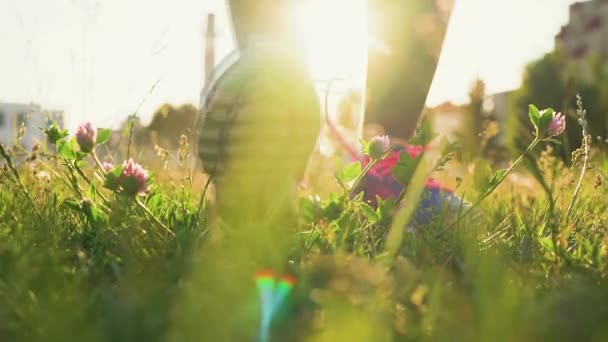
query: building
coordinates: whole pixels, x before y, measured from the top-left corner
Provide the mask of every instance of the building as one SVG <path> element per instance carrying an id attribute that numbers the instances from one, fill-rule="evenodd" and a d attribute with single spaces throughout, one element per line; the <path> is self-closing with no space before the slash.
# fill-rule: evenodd
<path id="1" fill-rule="evenodd" d="M 435 132 L 447 138 L 451 141 L 457 141 L 461 132 L 465 129 L 465 125 L 467 121 L 465 117 L 465 105 L 456 105 L 450 102 L 445 102 L 436 107 L 427 109 L 428 118 L 429 116 Z M 483 103 L 483 108 L 486 118 L 496 123 L 498 131 L 493 139 L 493 145 L 503 147 L 506 143 L 506 132 L 510 105 L 510 99 L 514 91 L 503 92 L 492 94 L 486 96 Z"/>
<path id="2" fill-rule="evenodd" d="M 44 134 L 42 130 L 47 127 L 55 119 L 61 127 L 63 124 L 63 111 L 43 111 L 39 105 L 33 104 L 9 103 L 0 102 L 0 143 L 7 145 L 13 145 L 18 139 L 22 126 L 24 129 L 20 144 L 27 149 L 31 149 L 37 142 L 42 142 L 44 138 Z"/>
<path id="3" fill-rule="evenodd" d="M 564 26 L 561 29 L 555 40 L 556 49 L 564 51 L 569 56 L 575 59 L 580 59 L 592 52 L 594 52 L 604 57 L 608 58 L 608 0 L 591 0 L 593 1 L 578 2 L 571 5 L 569 15 L 569 22 Z"/>

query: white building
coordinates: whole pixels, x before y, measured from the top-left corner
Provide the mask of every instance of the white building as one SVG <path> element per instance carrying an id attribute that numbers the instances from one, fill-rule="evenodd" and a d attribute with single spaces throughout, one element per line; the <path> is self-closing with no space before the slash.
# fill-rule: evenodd
<path id="1" fill-rule="evenodd" d="M 30 149 L 38 142 L 42 142 L 45 134 L 41 131 L 46 128 L 53 120 L 57 120 L 59 125 L 63 125 L 63 112 L 59 111 L 42 111 L 40 106 L 35 104 L 6 103 L 0 102 L 0 144 L 13 145 L 16 141 L 22 126 L 25 130 L 20 143 L 23 147 Z"/>
<path id="2" fill-rule="evenodd" d="M 467 122 L 464 106 L 460 106 L 447 102 L 434 108 L 430 109 L 430 117 L 435 132 L 446 137 L 451 141 L 455 141 L 459 139 L 459 135 L 464 129 Z M 506 142 L 505 131 L 507 127 L 507 120 L 509 113 L 510 101 L 513 91 L 508 91 L 504 92 L 486 95 L 483 105 L 483 110 L 488 115 L 491 120 L 495 121 L 498 126 L 498 131 L 494 139 L 499 146 L 503 146 Z"/>
<path id="3" fill-rule="evenodd" d="M 594 52 L 608 58 L 608 0 L 591 0 L 593 1 L 578 2 L 570 5 L 569 20 L 568 24 L 562 27 L 560 32 L 556 37 L 556 49 L 564 51 L 568 55 L 573 58 L 578 59 L 585 57 L 588 53 Z"/>

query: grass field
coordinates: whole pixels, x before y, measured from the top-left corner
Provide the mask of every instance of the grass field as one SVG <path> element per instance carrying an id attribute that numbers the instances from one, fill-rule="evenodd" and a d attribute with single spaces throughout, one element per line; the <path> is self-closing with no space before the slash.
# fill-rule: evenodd
<path id="1" fill-rule="evenodd" d="M 411 181 L 401 206 L 391 201 L 382 202 L 377 210 L 349 195 L 350 185 L 362 172 L 360 167 L 347 166 L 336 175 L 345 187 L 321 201 L 304 195 L 300 199 L 300 231 L 294 235 L 290 264 L 297 280 L 289 306 L 275 321 L 271 332 L 276 341 L 437 341 L 608 341 L 608 234 L 608 189 L 604 183 L 607 161 L 587 143 L 577 152 L 573 168 L 568 168 L 551 153 L 546 112 L 536 112 L 531 106 L 531 119 L 537 128 L 538 146 L 532 142 L 530 150 L 541 157 L 514 159 L 513 169 L 493 171 L 487 163 L 479 162 L 455 188 L 486 214 L 484 219 L 466 220 L 464 209 L 454 220 L 438 219 L 429 226 L 413 231 L 400 229 L 411 215 L 421 169 L 434 170 L 440 179 L 450 179 L 450 170 L 459 167 L 452 159 L 454 147 L 446 143 L 438 160 L 414 159 L 402 161 L 400 176 Z M 196 285 L 205 275 L 210 240 L 207 205 L 201 200 L 205 187 L 204 176 L 185 165 L 164 169 L 159 161 L 142 162 L 144 169 L 156 164 L 147 175 L 137 164 L 103 164 L 92 151 L 99 150 L 109 135 L 100 129 L 89 147 L 84 139 L 73 139 L 56 126 L 46 131 L 50 143 L 27 152 L 16 146 L 2 148 L 0 187 L 0 341 L 211 341 L 211 331 L 228 330 L 232 340 L 256 340 L 258 315 L 246 302 L 238 312 L 228 312 L 222 306 L 202 307 L 197 299 L 206 295 L 206 287 Z M 256 302 L 255 282 L 238 284 Z M 185 160 L 190 152 L 185 142 L 177 155 L 176 160 Z M 535 180 L 533 187 L 523 186 L 523 178 Z"/>

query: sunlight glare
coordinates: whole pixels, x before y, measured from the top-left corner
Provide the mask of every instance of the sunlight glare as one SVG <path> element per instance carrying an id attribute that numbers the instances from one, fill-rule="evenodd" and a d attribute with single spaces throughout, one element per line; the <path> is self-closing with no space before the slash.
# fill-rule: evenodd
<path id="1" fill-rule="evenodd" d="M 339 131 L 341 136 L 353 147 L 357 147 L 362 136 L 364 113 L 365 93 L 367 74 L 368 48 L 369 37 L 367 23 L 366 0 L 306 0 L 298 10 L 298 20 L 299 32 L 307 53 L 307 61 L 311 77 L 315 81 L 320 98 L 323 105 L 322 112 L 328 116 Z M 336 139 L 327 127 L 323 127 L 320 139 L 320 151 L 323 156 L 332 156 L 338 147 L 335 143 Z M 349 93 L 356 93 L 360 101 L 351 104 L 350 113 L 344 113 L 340 104 L 343 100 L 348 100 Z M 327 90 L 331 84 L 331 91 Z"/>
<path id="2" fill-rule="evenodd" d="M 315 80 L 326 81 L 330 79 L 346 77 L 353 78 L 358 82 L 364 81 L 367 62 L 368 35 L 366 9 L 366 0 L 306 0 L 298 11 L 299 15 L 298 21 L 299 29 L 308 52 L 307 58 L 311 74 Z"/>

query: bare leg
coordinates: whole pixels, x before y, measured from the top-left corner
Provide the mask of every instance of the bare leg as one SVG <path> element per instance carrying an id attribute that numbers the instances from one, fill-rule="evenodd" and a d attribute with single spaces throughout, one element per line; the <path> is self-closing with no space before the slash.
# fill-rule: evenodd
<path id="1" fill-rule="evenodd" d="M 369 54 L 368 79 L 368 109 L 366 113 L 366 124 L 380 124 L 387 134 L 395 138 L 406 139 L 410 138 L 419 121 L 437 65 L 447 26 L 451 5 L 449 1 L 419 0 L 400 1 L 390 0 L 369 0 L 368 4 L 370 19 L 371 32 L 391 50 L 390 56 L 373 50 Z"/>

